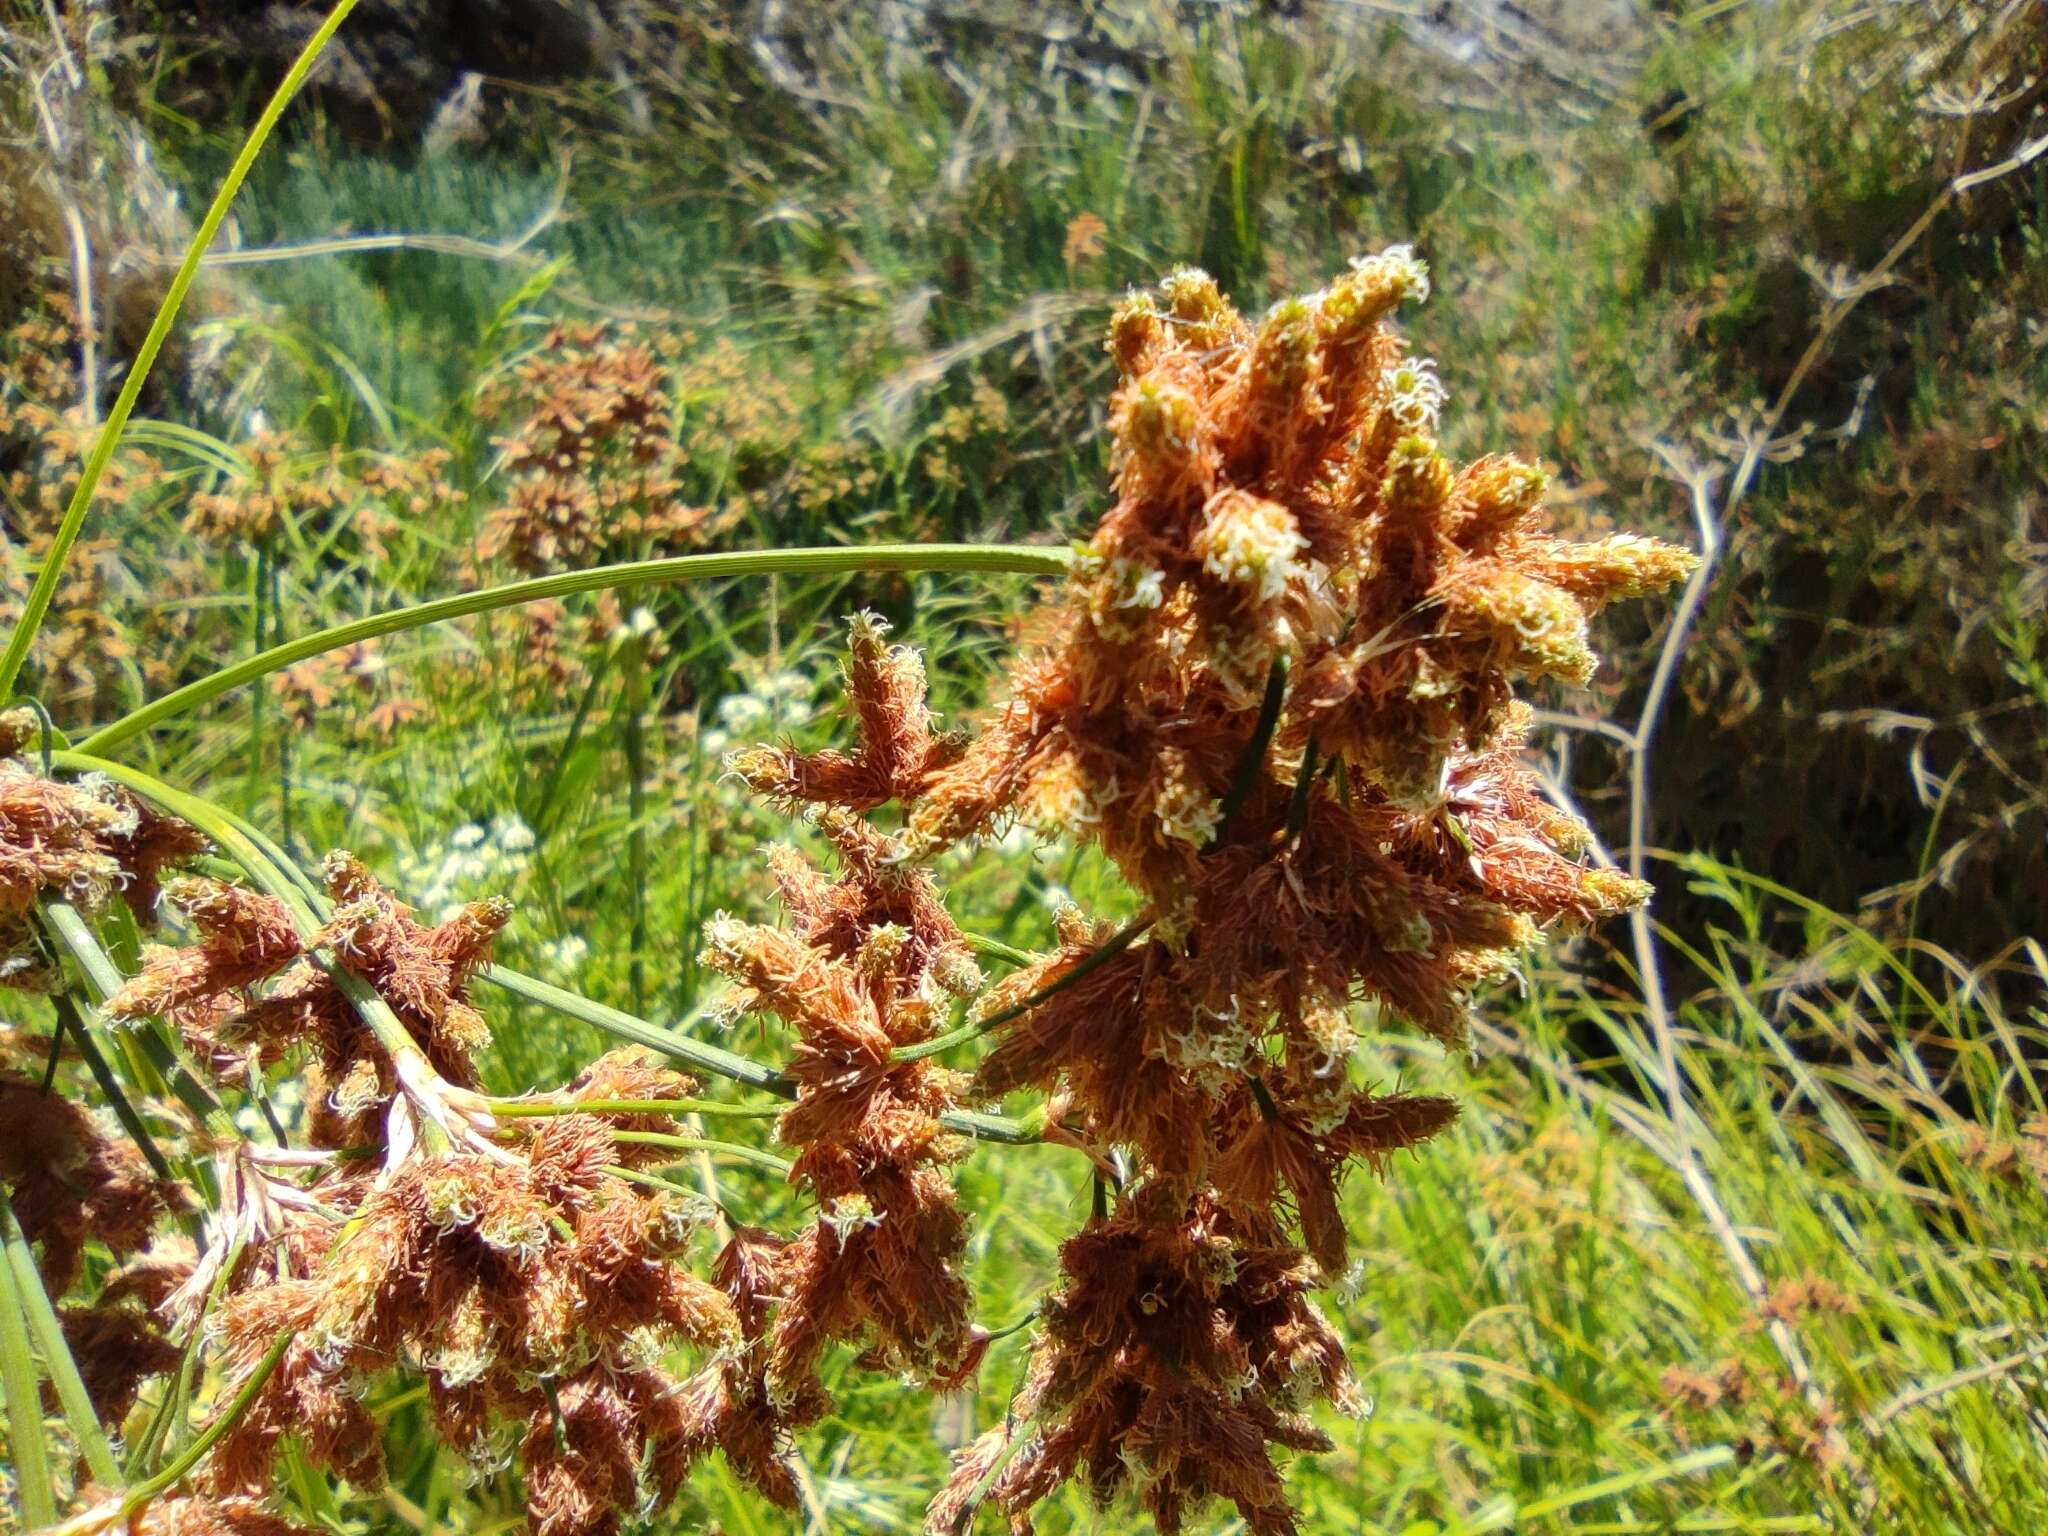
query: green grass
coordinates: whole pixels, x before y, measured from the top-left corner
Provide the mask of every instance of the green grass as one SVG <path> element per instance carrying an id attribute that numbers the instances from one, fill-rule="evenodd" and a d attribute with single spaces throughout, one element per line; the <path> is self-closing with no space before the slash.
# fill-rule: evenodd
<path id="1" fill-rule="evenodd" d="M 1733 5 L 1661 22 L 1635 99 L 1565 111 L 1502 99 L 1485 115 L 1447 104 L 1412 52 L 1361 33 L 1336 46 L 1271 23 L 1131 24 L 1170 55 L 1146 91 L 1100 91 L 993 44 L 897 73 L 850 31 L 820 29 L 817 64 L 858 103 L 828 130 L 762 80 L 741 41 L 687 10 L 688 76 L 655 94 L 653 129 L 622 131 L 602 89 L 531 102 L 491 147 L 407 160 L 355 150 L 299 120 L 257 165 L 235 213 L 248 247 L 382 231 L 512 238 L 563 190 L 565 216 L 507 261 L 407 249 L 227 268 L 194 334 L 225 360 L 159 401 L 139 437 L 164 475 L 93 515 L 132 579 L 119 601 L 137 647 L 105 694 L 60 717 L 73 736 L 284 637 L 507 578 L 476 551 L 499 485 L 484 394 L 554 321 L 620 309 L 685 337 L 677 403 L 686 494 L 740 509 L 731 546 L 1066 539 L 1104 506 L 1102 318 L 1120 289 L 1194 259 L 1254 308 L 1392 240 L 1417 240 L 1440 280 L 1413 329 L 1452 387 L 1448 447 L 1545 453 L 1585 519 L 1684 531 L 1684 498 L 1654 475 L 1647 439 L 1681 439 L 1781 380 L 1816 313 L 1799 255 L 1868 266 L 1939 185 L 1938 144 L 1904 93 L 1853 89 L 1867 34 L 1813 40 L 1827 8 Z M 1675 1125 L 1633 978 L 1597 939 L 1554 948 L 1523 991 L 1493 998 L 1472 1060 L 1392 1033 L 1376 1038 L 1377 1076 L 1465 1101 L 1455 1129 L 1348 1191 L 1359 1273 L 1327 1301 L 1375 1407 L 1288 1475 L 1308 1533 L 2030 1531 L 2048 1524 L 2048 1153 L 2023 1125 L 2041 1109 L 2043 951 L 2028 940 L 2044 730 L 2039 533 L 2020 520 L 2040 481 L 2043 162 L 2001 191 L 2003 214 L 1936 226 L 1898 295 L 1860 314 L 1794 414 L 1832 425 L 1865 369 L 1881 380 L 1864 433 L 1766 471 L 1701 631 L 1661 750 L 1660 838 L 1705 852 L 1659 867 L 1688 1120 Z M 299 728 L 259 683 L 123 746 L 128 761 L 245 816 L 304 862 L 346 845 L 423 903 L 500 890 L 519 901 L 504 963 L 628 1007 L 638 958 L 646 1017 L 711 1036 L 697 933 L 715 911 L 769 912 L 762 844 L 806 836 L 720 776 L 720 739 L 834 740 L 839 620 L 873 605 L 932 658 L 936 701 L 951 721 L 975 709 L 1039 599 L 1021 577 L 853 574 L 652 589 L 626 595 L 656 620 L 636 820 L 624 674 L 585 594 L 547 673 L 508 614 L 389 637 L 374 685 L 344 685 Z M 998 1343 L 967 1400 L 942 1408 L 835 1360 L 836 1413 L 800 1445 L 829 1530 L 912 1530 L 956 1443 L 1003 1412 L 1029 1338 Z M 362 538 L 363 493 L 294 515 L 272 553 L 204 546 L 178 529 L 190 497 L 231 480 L 253 408 L 355 484 L 379 458 L 441 446 L 466 497 Z M 1059 1148 L 982 1146 L 960 1172 L 979 1318 L 1000 1327 L 1029 1311 L 1088 1206 L 1086 1165 Z M 508 1479 L 461 1486 L 399 1379 L 385 1384 L 392 1495 L 293 1481 L 284 1506 L 331 1531 L 504 1530 L 520 1506 Z M 950 904 L 971 932 L 1037 947 L 1062 896 L 1117 917 L 1130 899 L 1094 855 L 1009 843 L 945 867 Z M 1828 1303 L 1789 1311 L 1814 1390 L 1787 1392 L 1769 1332 L 1674 1163 L 1683 1140 L 1770 1285 L 1826 1281 Z M 492 992 L 488 1087 L 515 1092 L 570 1076 L 605 1040 L 530 1003 Z M 660 1528 L 766 1534 L 790 1528 L 711 1460 Z M 1924 716 L 1941 817 L 1914 801 L 1900 742 L 1815 725 L 1827 709 Z M 1996 835 L 1911 910 L 1834 915 L 1988 825 Z M 239 138 L 158 122 L 161 145 L 195 197 L 210 191 Z M 1675 1407 L 1668 1375 L 1735 1360 L 1754 1390 L 1700 1412 Z M 770 1227 L 805 1215 L 772 1174 L 722 1166 L 728 1197 Z M 1637 109 L 1672 86 L 1702 103 L 1684 138 L 1653 144 Z M 1142 1529 L 1067 1492 L 1040 1512 L 1043 1532 Z M 1621 617 L 1603 706 L 1640 691 L 1645 635 Z M 422 716 L 387 738 L 366 726 L 372 708 L 404 693 Z M 1848 1457 L 1815 1456 L 1815 1398 L 1829 1405 Z M 1071 220 L 1103 220 L 1102 253 L 1066 260 Z M 774 1058 L 784 1042 L 751 1022 L 718 1043 Z"/>

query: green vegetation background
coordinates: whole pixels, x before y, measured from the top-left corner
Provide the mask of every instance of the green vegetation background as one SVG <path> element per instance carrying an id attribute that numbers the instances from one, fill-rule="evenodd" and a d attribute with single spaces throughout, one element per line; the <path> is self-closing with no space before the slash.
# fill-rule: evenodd
<path id="1" fill-rule="evenodd" d="M 892 48 L 855 12 L 807 9 L 801 90 L 776 77 L 728 11 L 691 3 L 647 24 L 632 84 L 488 89 L 481 142 L 362 145 L 302 105 L 235 208 L 242 247 L 315 247 L 218 267 L 138 440 L 160 473 L 95 516 L 102 592 L 134 651 L 72 702 L 82 724 L 271 638 L 503 576 L 479 540 L 501 491 L 491 398 L 552 322 L 628 321 L 676 336 L 680 472 L 688 498 L 731 512 L 720 546 L 1072 537 L 1103 505 L 1106 306 L 1182 261 L 1207 266 L 1246 309 L 1317 285 L 1351 254 L 1414 240 L 1438 277 L 1411 334 L 1442 366 L 1453 450 L 1520 449 L 1557 466 L 1564 518 L 1692 538 L 1691 502 L 1656 449 L 1725 463 L 1821 326 L 1828 293 L 1875 266 L 1985 144 L 1937 99 L 1949 25 L 2015 9 L 1718 3 L 1655 13 L 1595 64 L 1536 53 L 1490 75 L 1456 70 L 1397 24 L 1226 8 L 1108 10 L 1128 57 L 1084 69 L 1011 27 Z M 1494 999 L 1473 1060 L 1389 1034 L 1383 1076 L 1464 1099 L 1458 1128 L 1349 1193 L 1361 1270 L 1330 1303 L 1376 1408 L 1290 1475 L 1308 1532 L 2033 1531 L 2048 1523 L 2048 1353 L 2042 1098 L 2044 651 L 2045 158 L 1945 210 L 1831 338 L 1787 419 L 1814 429 L 1763 469 L 1693 638 L 1653 784 L 1662 891 L 1692 1114 L 1672 1123 L 1627 963 L 1595 940 L 1553 951 L 1523 991 Z M 153 771 L 231 803 L 306 854 L 349 845 L 422 903 L 500 888 L 520 901 L 507 958 L 658 1018 L 707 1029 L 695 934 L 714 910 L 767 911 L 759 845 L 797 835 L 720 778 L 719 749 L 769 735 L 830 739 L 839 617 L 874 605 L 928 653 L 950 719 L 980 702 L 1038 597 L 1020 580 L 913 577 L 640 594 L 659 636 L 642 685 L 596 604 L 573 606 L 552 638 L 504 622 L 427 634 L 171 726 L 152 742 Z M 804 1441 L 816 1529 L 911 1530 L 954 1445 L 999 1414 L 1023 1361 L 1023 1337 L 998 1345 L 970 1395 L 938 1406 L 840 1365 L 837 1414 Z M 1079 1163 L 1047 1148 L 983 1148 L 963 1175 L 981 1317 L 1000 1326 L 1031 1306 L 1088 1197 Z M 204 541 L 182 527 L 191 496 L 245 482 L 258 426 L 290 434 L 289 479 L 444 452 L 460 501 L 435 497 L 368 537 L 358 497 L 299 510 L 270 553 Z M 460 1486 L 391 1388 L 393 1491 L 290 1490 L 297 1513 L 341 1530 L 504 1529 L 518 1518 L 509 1486 Z M 968 928 L 1030 947 L 1065 895 L 1113 915 L 1122 895 L 1092 859 L 1012 839 L 951 870 L 950 900 Z M 187 205 L 203 200 L 237 141 L 213 68 L 165 49 L 111 76 Z M 494 1086 L 515 1091 L 570 1075 L 600 1042 L 516 1006 L 495 1013 Z M 1663 619 L 1647 604 L 1615 619 L 1595 696 L 1547 703 L 1628 719 Z M 1738 1285 L 1669 1153 L 1688 1138 L 1774 1292 L 1764 1308 Z M 767 1533 L 784 1522 L 707 1464 L 662 1528 Z M 1765 1313 L 1794 1327 L 1853 1459 L 1817 1454 L 1829 1420 L 1782 1383 Z M 1592 735 L 1558 764 L 1610 838 L 1623 834 L 1616 765 Z M 396 230 L 502 246 L 334 251 L 334 236 Z M 1132 1529 L 1072 1495 L 1045 1510 L 1045 1531 Z M 725 1174 L 771 1225 L 794 1210 L 756 1171 Z M 629 789 L 631 699 L 644 689 L 645 782 Z"/>

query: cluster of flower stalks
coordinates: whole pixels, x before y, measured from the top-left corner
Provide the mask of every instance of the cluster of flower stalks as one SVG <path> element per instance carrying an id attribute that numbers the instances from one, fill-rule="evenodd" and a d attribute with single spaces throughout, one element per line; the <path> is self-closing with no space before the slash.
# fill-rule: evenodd
<path id="1" fill-rule="evenodd" d="M 1586 623 L 1602 603 L 1666 587 L 1690 567 L 1684 552 L 1630 535 L 1568 544 L 1547 531 L 1540 470 L 1504 456 L 1455 467 L 1436 446 L 1441 384 L 1382 323 L 1399 303 L 1427 295 L 1424 265 L 1398 248 L 1248 325 L 1201 272 L 1183 270 L 1114 318 L 1116 491 L 1049 635 L 1014 669 L 1008 699 L 969 746 L 932 734 L 910 660 L 857 628 L 849 688 L 860 722 L 860 751 L 816 756 L 757 750 L 735 764 L 757 793 L 856 811 L 893 799 L 907 807 L 901 857 L 921 858 L 1012 816 L 1101 845 L 1145 902 L 1140 919 L 1113 933 L 1069 912 L 1055 954 L 1008 977 L 975 1005 L 996 1043 L 965 1092 L 987 1100 L 1031 1086 L 1054 1094 L 1055 1123 L 1093 1152 L 1112 1187 L 1097 1220 L 1067 1244 L 1030 1377 L 1006 1421 L 969 1450 L 932 1512 L 935 1528 L 954 1527 L 982 1497 L 1018 1514 L 1072 1476 L 1104 1498 L 1131 1484 L 1167 1533 L 1208 1500 L 1223 1498 L 1259 1533 L 1295 1528 L 1269 1448 L 1325 1446 L 1310 1408 L 1357 1403 L 1340 1345 L 1306 1294 L 1346 1266 L 1337 1186 L 1348 1163 L 1375 1162 L 1444 1128 L 1456 1113 L 1450 1100 L 1373 1091 L 1354 1071 L 1354 1003 L 1458 1044 L 1473 989 L 1509 975 L 1546 928 L 1610 916 L 1648 896 L 1640 882 L 1583 864 L 1585 829 L 1546 800 L 1518 757 L 1528 717 L 1511 692 L 1519 679 L 1584 684 L 1594 668 Z M 817 1017 L 821 993 L 788 964 L 780 989 L 749 981 L 785 1017 Z M 907 1023 L 853 976 L 877 1041 L 918 1039 L 923 1003 Z M 835 961 L 865 976 L 872 930 L 841 922 L 829 930 Z M 944 956 L 951 929 L 904 919 L 907 951 Z M 801 915 L 819 903 L 806 882 L 785 872 L 786 901 Z M 922 909 L 918 877 L 898 872 L 900 912 Z"/>
<path id="2" fill-rule="evenodd" d="M 1311 1295 L 1347 1270 L 1341 1180 L 1445 1128 L 1451 1100 L 1379 1090 L 1359 1068 L 1360 1022 L 1405 1023 L 1457 1045 L 1472 998 L 1554 929 L 1614 915 L 1646 898 L 1640 882 L 1584 864 L 1585 829 L 1546 800 L 1519 757 L 1528 718 L 1513 685 L 1589 678 L 1588 615 L 1681 577 L 1685 554 L 1634 536 L 1568 544 L 1547 531 L 1540 471 L 1508 457 L 1451 465 L 1435 442 L 1442 388 L 1383 322 L 1427 289 L 1422 263 L 1395 248 L 1250 325 L 1195 271 L 1127 302 L 1114 320 L 1116 499 L 978 735 L 937 730 L 920 657 L 855 618 L 845 682 L 855 739 L 842 751 L 764 744 L 730 760 L 753 791 L 806 817 L 830 868 L 786 847 L 769 858 L 784 922 L 713 921 L 703 959 L 730 980 L 725 1015 L 772 1015 L 791 1039 L 776 1129 L 811 1220 L 797 1233 L 766 1232 L 663 1177 L 696 1085 L 647 1056 L 614 1052 L 561 1090 L 518 1102 L 485 1097 L 476 1060 L 490 1033 L 469 989 L 509 911 L 487 900 L 429 928 L 349 855 L 327 859 L 324 895 L 275 867 L 246 885 L 185 872 L 206 841 L 124 791 L 38 772 L 32 715 L 0 720 L 0 913 L 15 983 L 47 979 L 52 909 L 91 919 L 120 892 L 143 920 L 168 907 L 193 942 L 149 950 L 103 1010 L 200 1082 L 182 1155 L 209 1162 L 210 1211 L 196 1247 L 159 1230 L 179 1200 L 85 1116 L 53 1105 L 0 1118 L 0 1173 L 61 1297 L 88 1241 L 137 1257 L 99 1300 L 204 1336 L 221 1381 L 207 1457 L 149 1497 L 84 1494 L 74 1528 L 279 1536 L 262 1507 L 287 1436 L 307 1464 L 366 1488 L 382 1477 L 383 1436 L 364 1395 L 394 1369 L 423 1380 L 432 1430 L 481 1477 L 518 1468 L 538 1536 L 603 1536 L 668 1502 L 707 1452 L 786 1509 L 804 1494 L 793 1436 L 831 1407 L 820 1369 L 831 1351 L 935 1391 L 968 1383 L 989 1346 L 961 1271 L 969 1227 L 951 1176 L 983 1108 L 1037 1089 L 1043 1139 L 1081 1150 L 1094 1170 L 1094 1208 L 1039 1309 L 1029 1375 L 1000 1423 L 968 1448 L 929 1511 L 934 1532 L 960 1532 L 990 1503 L 1028 1531 L 1030 1509 L 1071 1479 L 1100 1501 L 1135 1495 L 1167 1536 L 1229 1507 L 1260 1536 L 1297 1530 L 1275 1452 L 1328 1448 L 1317 1414 L 1360 1406 L 1341 1343 Z M 1139 915 L 1119 926 L 1063 911 L 1053 950 L 988 985 L 929 872 L 936 855 L 1017 821 L 1101 846 L 1135 890 Z M 251 1095 L 285 1063 L 309 1084 L 299 1146 L 255 1146 L 206 1103 Z M 971 1072 L 939 1061 L 976 1037 L 992 1042 Z M 113 1423 L 136 1402 L 134 1372 L 106 1395 Z M 30 1104 L 32 1078 L 0 1076 L 0 1104 Z"/>

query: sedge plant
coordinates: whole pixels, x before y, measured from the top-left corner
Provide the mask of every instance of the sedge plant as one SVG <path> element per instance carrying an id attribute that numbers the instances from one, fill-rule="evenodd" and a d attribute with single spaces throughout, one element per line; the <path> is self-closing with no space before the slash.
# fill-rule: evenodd
<path id="1" fill-rule="evenodd" d="M 1443 389 L 1386 322 L 1429 288 L 1422 261 L 1399 246 L 1249 323 L 1194 269 L 1130 299 L 1112 321 L 1114 504 L 1077 549 L 911 546 L 692 555 L 576 569 L 383 613 L 280 644 L 154 701 L 69 747 L 29 708 L 0 716 L 0 893 L 11 985 L 41 987 L 128 1127 L 118 1138 L 14 1066 L 0 1164 L 23 1251 L 0 1320 L 25 1513 L 68 1530 L 281 1532 L 266 1502 L 293 1470 L 373 1488 L 388 1448 L 368 1390 L 394 1372 L 422 1391 L 433 1437 L 480 1477 L 516 1468 L 539 1536 L 604 1536 L 669 1502 L 706 1457 L 786 1509 L 806 1498 L 795 1438 L 831 1409 L 828 1356 L 941 1393 L 973 1379 L 998 1331 L 974 1315 L 958 1164 L 986 1141 L 1039 1145 L 1086 1161 L 1094 1198 L 1033 1318 L 1032 1364 L 1003 1423 L 966 1447 L 927 1515 L 933 1532 L 964 1531 L 987 1503 L 1016 1523 L 1068 1481 L 1100 1501 L 1134 1497 L 1169 1534 L 1227 1508 L 1261 1536 L 1298 1530 L 1279 1457 L 1330 1448 L 1316 1413 L 1362 1405 L 1344 1343 L 1315 1300 L 1351 1268 L 1339 1185 L 1446 1128 L 1459 1106 L 1364 1079 L 1360 1009 L 1459 1045 L 1474 1000 L 1546 939 L 1640 905 L 1646 885 L 1585 861 L 1587 834 L 1521 763 L 1525 680 L 1587 681 L 1590 614 L 1683 577 L 1684 552 L 1627 534 L 1574 544 L 1549 532 L 1539 469 L 1506 455 L 1454 466 L 1435 441 Z M 843 678 L 852 739 L 819 753 L 772 741 L 734 752 L 728 767 L 757 796 L 812 825 L 827 865 L 787 847 L 769 856 L 782 924 L 719 915 L 702 934 L 722 1016 L 779 1018 L 793 1043 L 785 1060 L 756 1060 L 490 964 L 510 904 L 486 897 L 427 925 L 348 852 L 310 872 L 239 816 L 128 761 L 127 750 L 180 710 L 368 637 L 585 590 L 818 569 L 1057 572 L 1065 583 L 977 730 L 939 729 L 920 656 L 856 614 Z M 1014 822 L 1100 847 L 1140 904 L 1121 926 L 1065 910 L 1049 954 L 978 940 L 951 916 L 935 870 Z M 554 1089 L 504 1100 L 481 1086 L 495 988 L 630 1041 Z M 42 1349 L 79 1453 L 67 1487 L 20 1402 L 36 1366 L 16 1341 L 59 1303 L 64 1347 Z M 792 1231 L 763 1226 L 715 1166 L 790 1185 L 806 1218 Z M 83 1304 L 66 1302 L 86 1244 L 124 1260 Z M 289 1128 L 264 1108 L 283 1075 L 303 1079 L 305 1111 Z M 189 943 L 138 946 L 136 932 L 171 914 Z M 772 1117 L 777 1152 L 716 1126 Z M 751 1095 L 737 1104 L 702 1095 L 714 1075 Z M 30 653 L 33 609 L 9 649 Z"/>

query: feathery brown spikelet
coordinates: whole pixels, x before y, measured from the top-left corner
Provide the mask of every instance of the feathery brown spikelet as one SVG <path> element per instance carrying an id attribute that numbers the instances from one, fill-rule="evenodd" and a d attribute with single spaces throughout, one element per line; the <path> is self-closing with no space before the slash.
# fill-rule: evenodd
<path id="1" fill-rule="evenodd" d="M 865 614 L 853 621 L 847 681 L 860 739 L 856 751 L 803 757 L 770 749 L 738 755 L 739 770 L 757 792 L 785 802 L 813 802 L 812 819 L 838 853 L 839 875 L 829 879 L 791 848 L 769 855 L 788 930 L 749 925 L 723 915 L 707 926 L 704 962 L 736 983 L 729 1010 L 772 1012 L 797 1035 L 785 1071 L 797 1086 L 796 1101 L 779 1122 L 780 1140 L 798 1150 L 791 1175 L 819 1200 L 819 1219 L 773 1255 L 779 1301 L 759 1355 L 767 1399 L 776 1409 L 820 1400 L 816 1362 L 835 1340 L 864 1341 L 860 1364 L 936 1383 L 956 1383 L 978 1359 L 987 1337 L 969 1323 L 967 1287 L 957 1271 L 967 1233 L 946 1168 L 965 1148 L 937 1118 L 956 1102 L 965 1080 L 927 1060 L 894 1061 L 892 1052 L 930 1037 L 945 1001 L 977 992 L 983 979 L 928 874 L 908 861 L 903 845 L 858 814 L 893 798 L 913 803 L 933 765 L 955 750 L 931 729 L 922 661 L 913 650 L 885 646 L 880 621 Z"/>
<path id="2" fill-rule="evenodd" d="M 84 1110 L 19 1073 L 0 1070 L 0 1176 L 27 1239 L 41 1249 L 38 1266 L 45 1288 L 53 1298 L 64 1295 L 77 1277 L 84 1243 L 95 1239 L 120 1257 L 143 1249 L 160 1217 L 183 1206 L 181 1186 L 155 1178 L 132 1143 L 103 1132 Z"/>
<path id="3" fill-rule="evenodd" d="M 22 707 L 0 711 L 0 986 L 33 989 L 46 980 L 47 966 L 27 923 L 37 899 L 47 896 L 69 901 L 89 914 L 97 912 L 118 891 L 141 923 L 153 922 L 162 869 L 204 850 L 206 842 L 194 829 L 145 805 L 127 792 L 94 778 L 72 784 L 45 777 L 20 756 L 42 736 L 41 721 L 32 709 Z"/>
<path id="4" fill-rule="evenodd" d="M 1011 1408 L 1011 1422 L 1030 1434 L 987 1492 L 992 1502 L 1018 1516 L 1069 1478 L 1080 1476 L 1098 1503 L 1130 1487 L 1168 1536 L 1211 1499 L 1228 1500 L 1253 1532 L 1276 1536 L 1298 1529 L 1269 1447 L 1326 1450 L 1330 1443 L 1307 1415 L 1318 1400 L 1355 1413 L 1362 1405 L 1338 1340 L 1305 1295 L 1314 1277 L 1293 1249 L 1247 1238 L 1206 1195 L 1187 1200 L 1154 1183 L 1062 1245 L 1062 1286 L 1041 1308 L 1043 1330 L 1026 1384 Z M 968 1497 L 1006 1447 L 986 1438 L 964 1456 L 929 1512 L 930 1530 L 957 1531 Z"/>
<path id="5" fill-rule="evenodd" d="M 850 621 L 850 659 L 843 673 L 855 720 L 857 744 L 853 751 L 829 750 L 803 755 L 787 748 L 761 747 L 732 754 L 730 766 L 756 794 L 785 804 L 816 803 L 865 812 L 894 799 L 909 803 L 919 795 L 928 776 L 957 757 L 965 741 L 936 732 L 926 701 L 926 680 L 921 660 L 912 649 L 886 645 L 887 624 L 878 615 L 862 612 Z"/>
<path id="6" fill-rule="evenodd" d="M 505 502 L 488 519 L 485 548 L 528 574 L 591 565 L 619 552 L 651 552 L 699 542 L 723 524 L 711 509 L 683 504 L 676 477 L 680 459 L 671 404 L 674 337 L 642 337 L 632 325 L 601 321 L 584 327 L 556 326 L 537 351 L 518 365 L 509 384 L 486 399 L 486 409 L 510 409 L 521 417 L 513 432 L 497 441 L 506 458 L 510 488 Z"/>
<path id="7" fill-rule="evenodd" d="M 242 1290 L 227 1301 L 221 1329 L 237 1373 L 247 1373 L 283 1329 L 293 1333 L 279 1366 L 214 1453 L 207 1476 L 218 1491 L 252 1491 L 264 1487 L 282 1435 L 300 1435 L 310 1460 L 360 1484 L 381 1476 L 381 1439 L 359 1403 L 365 1381 L 400 1358 L 420 1362 L 436 1432 L 473 1465 L 501 1466 L 516 1453 L 525 1465 L 532 1528 L 549 1536 L 608 1536 L 625 1510 L 667 1502 L 709 1440 L 687 1393 L 662 1367 L 666 1352 L 683 1343 L 724 1355 L 740 1345 L 738 1320 L 725 1294 L 674 1265 L 707 1212 L 701 1202 L 623 1182 L 609 1171 L 621 1158 L 618 1118 L 594 1113 L 552 1117 L 522 1148 L 416 1157 L 401 1178 L 366 1188 L 347 1224 L 331 1222 L 303 1272 Z M 592 1076 L 599 1085 L 635 1084 L 669 1093 L 689 1080 L 620 1060 Z"/>
<path id="8" fill-rule="evenodd" d="M 103 1296 L 90 1306 L 67 1306 L 60 1309 L 61 1329 L 96 1415 L 102 1423 L 118 1429 L 134 1406 L 142 1379 L 176 1369 L 182 1351 L 167 1338 L 154 1318 L 141 1309 L 109 1304 Z"/>
<path id="9" fill-rule="evenodd" d="M 265 1063 L 295 1044 L 312 1046 L 309 1137 L 319 1147 L 353 1146 L 367 1137 L 375 1113 L 396 1091 L 392 1063 L 330 973 L 308 956 L 316 947 L 330 952 L 336 967 L 368 983 L 389 1006 L 442 1079 L 462 1088 L 476 1083 L 471 1058 L 490 1036 L 483 1017 L 469 1000 L 467 985 L 511 913 L 510 903 L 498 898 L 472 903 L 436 928 L 423 927 L 352 855 L 336 851 L 325 863 L 326 883 L 336 906 L 328 923 L 313 936 L 300 936 L 284 906 L 273 897 L 208 879 L 182 880 L 169 894 L 200 934 L 194 947 L 150 950 L 141 971 L 107 1002 L 110 1017 L 132 1019 L 160 1015 L 176 1025 L 197 1053 L 231 1075 L 237 1056 L 252 1051 Z"/>

